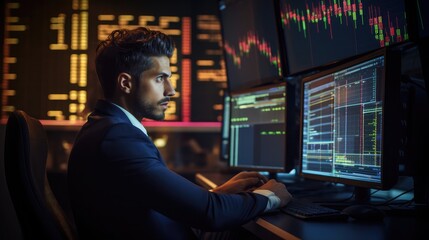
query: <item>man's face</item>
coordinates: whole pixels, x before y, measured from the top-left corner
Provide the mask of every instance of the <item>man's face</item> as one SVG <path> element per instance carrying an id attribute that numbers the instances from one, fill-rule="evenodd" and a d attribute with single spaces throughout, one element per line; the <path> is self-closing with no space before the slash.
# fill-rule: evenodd
<path id="1" fill-rule="evenodd" d="M 175 91 L 169 78 L 171 76 L 170 63 L 169 58 L 165 56 L 158 57 L 152 57 L 152 67 L 141 74 L 139 79 L 135 80 L 140 82 L 136 84 L 137 88 L 133 91 L 133 107 L 138 116 L 145 118 L 156 120 L 163 120 L 165 117 L 165 112 L 167 108 L 170 97 L 174 95 Z"/>

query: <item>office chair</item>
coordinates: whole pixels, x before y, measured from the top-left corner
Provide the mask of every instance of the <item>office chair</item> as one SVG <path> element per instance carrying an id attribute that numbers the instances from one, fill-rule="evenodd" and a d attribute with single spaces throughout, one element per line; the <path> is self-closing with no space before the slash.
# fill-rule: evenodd
<path id="1" fill-rule="evenodd" d="M 16 110 L 10 114 L 7 122 L 5 134 L 5 141 L 4 158 L 6 181 L 10 194 L 21 228 L 24 239 L 77 239 L 77 235 L 74 226 L 58 202 L 50 187 L 47 176 L 46 169 L 46 164 L 48 148 L 47 137 L 46 133 L 39 120 L 32 117 L 20 110 Z"/>

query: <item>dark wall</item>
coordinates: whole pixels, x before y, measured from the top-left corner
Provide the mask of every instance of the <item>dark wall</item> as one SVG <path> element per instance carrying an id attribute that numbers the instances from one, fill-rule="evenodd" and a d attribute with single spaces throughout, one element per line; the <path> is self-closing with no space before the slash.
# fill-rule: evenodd
<path id="1" fill-rule="evenodd" d="M 6 183 L 4 168 L 4 143 L 5 125 L 0 125 L 0 239 L 14 239 L 18 240 L 22 238 L 20 227 L 15 212 L 12 201 L 11 201 Z"/>

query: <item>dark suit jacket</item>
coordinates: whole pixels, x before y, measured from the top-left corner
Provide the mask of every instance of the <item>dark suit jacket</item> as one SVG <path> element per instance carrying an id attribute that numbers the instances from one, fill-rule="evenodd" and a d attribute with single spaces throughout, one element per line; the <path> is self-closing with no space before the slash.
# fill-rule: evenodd
<path id="1" fill-rule="evenodd" d="M 121 110 L 106 100 L 99 100 L 94 111 L 89 117 L 87 122 L 78 134 L 71 152 L 68 167 L 68 179 L 70 200 L 79 235 L 84 239 L 190 239 L 194 236 L 190 227 L 210 231 L 221 231 L 241 225 L 262 213 L 266 206 L 268 199 L 264 196 L 252 193 L 230 194 L 218 194 L 209 192 L 167 168 L 158 150 L 147 135 L 133 125 Z"/>

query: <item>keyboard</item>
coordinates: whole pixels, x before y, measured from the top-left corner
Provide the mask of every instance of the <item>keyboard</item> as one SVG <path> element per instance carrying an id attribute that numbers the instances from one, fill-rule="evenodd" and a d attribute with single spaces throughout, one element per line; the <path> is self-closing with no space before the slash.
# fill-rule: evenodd
<path id="1" fill-rule="evenodd" d="M 347 219 L 348 216 L 339 210 L 327 207 L 322 206 L 315 203 L 304 201 L 297 199 L 293 199 L 284 207 L 279 210 L 285 213 L 297 217 L 301 219 L 307 220 L 338 219 Z"/>

